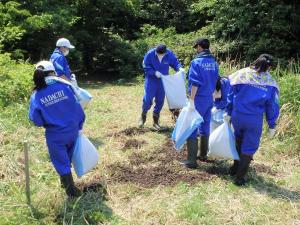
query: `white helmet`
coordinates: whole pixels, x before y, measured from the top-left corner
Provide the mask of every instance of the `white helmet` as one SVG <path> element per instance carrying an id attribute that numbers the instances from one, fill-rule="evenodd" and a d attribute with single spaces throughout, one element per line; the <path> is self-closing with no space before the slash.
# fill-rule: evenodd
<path id="1" fill-rule="evenodd" d="M 55 69 L 52 62 L 43 60 L 43 61 L 38 62 L 36 65 L 36 69 L 39 69 L 37 68 L 42 67 L 41 69 L 45 72 L 52 71 L 56 72 L 55 71 Z"/>
<path id="2" fill-rule="evenodd" d="M 70 49 L 74 49 L 75 47 L 72 45 L 71 44 L 69 40 L 65 38 L 60 38 L 56 43 L 56 47 L 66 47 Z"/>

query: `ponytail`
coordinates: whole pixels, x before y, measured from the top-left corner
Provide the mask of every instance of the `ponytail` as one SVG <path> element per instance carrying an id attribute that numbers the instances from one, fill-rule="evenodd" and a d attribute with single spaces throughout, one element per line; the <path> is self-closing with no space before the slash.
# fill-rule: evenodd
<path id="1" fill-rule="evenodd" d="M 38 68 L 34 71 L 33 80 L 35 85 L 34 90 L 37 90 L 38 91 L 46 87 L 47 85 L 45 81 L 45 78 L 48 74 L 45 73 L 42 68 Z"/>
<path id="2" fill-rule="evenodd" d="M 264 54 L 260 55 L 258 59 L 257 59 L 250 65 L 253 66 L 256 71 L 259 72 L 259 73 L 268 71 L 272 65 L 273 61 L 273 57 L 271 55 L 267 54 Z"/>

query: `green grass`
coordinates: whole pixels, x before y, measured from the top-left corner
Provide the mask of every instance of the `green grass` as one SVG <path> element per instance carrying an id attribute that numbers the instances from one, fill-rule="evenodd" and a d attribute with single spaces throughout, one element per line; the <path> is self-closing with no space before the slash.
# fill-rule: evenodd
<path id="1" fill-rule="evenodd" d="M 141 166 L 147 171 L 155 169 L 164 153 L 159 151 L 166 142 L 170 133 L 157 133 L 147 129 L 145 133 L 128 136 L 115 134 L 127 128 L 136 126 L 140 111 L 143 88 L 142 83 L 125 83 L 121 81 L 117 84 L 89 83 L 82 84 L 93 94 L 94 98 L 90 106 L 86 111 L 87 119 L 84 129 L 85 133 L 98 148 L 100 155 L 100 162 L 96 169 L 76 181 L 81 187 L 92 183 L 96 187 L 75 201 L 68 201 L 59 183 L 59 179 L 54 170 L 49 159 L 42 129 L 35 128 L 27 120 L 27 105 L 14 104 L 0 112 L 0 224 L 123 224 L 127 225 L 162 224 L 178 225 L 191 224 L 300 224 L 300 177 L 299 150 L 296 143 L 298 139 L 294 132 L 288 135 L 284 132 L 272 141 L 263 137 L 260 149 L 256 156 L 249 174 L 251 183 L 242 189 L 232 185 L 232 179 L 222 171 L 228 168 L 230 162 L 221 160 L 213 164 L 202 164 L 196 173 L 202 173 L 213 168 L 218 169 L 221 173 L 212 174 L 208 180 L 200 180 L 192 184 L 187 183 L 177 180 L 173 185 L 158 185 L 144 186 L 137 182 L 120 182 L 112 176 L 115 171 L 111 171 L 111 165 L 117 164 L 130 166 L 133 162 L 130 158 L 136 154 L 142 159 L 150 159 L 149 163 L 133 166 L 133 170 Z M 30 166 L 32 207 L 26 206 L 23 149 L 22 143 L 26 138 L 30 143 Z M 162 124 L 171 128 L 172 124 L 170 113 L 164 108 L 161 119 Z M 146 141 L 140 148 L 126 148 L 125 143 L 133 139 Z M 151 127 L 152 122 L 149 114 L 146 126 Z M 185 176 L 192 176 L 194 172 L 187 172 Z M 151 161 L 151 157 L 158 155 L 156 159 Z M 185 172 L 179 168 L 178 173 Z"/>

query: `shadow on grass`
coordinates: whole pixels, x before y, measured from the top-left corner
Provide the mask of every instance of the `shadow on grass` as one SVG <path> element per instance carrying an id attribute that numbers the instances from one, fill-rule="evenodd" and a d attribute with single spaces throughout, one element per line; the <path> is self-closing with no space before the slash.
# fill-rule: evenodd
<path id="1" fill-rule="evenodd" d="M 90 79 L 80 79 L 78 83 L 80 88 L 97 89 L 101 89 L 107 86 L 132 86 L 136 85 L 140 83 L 138 80 L 134 79 L 129 79 L 119 78 L 121 79 L 117 79 L 113 80 L 114 79 L 108 80 Z"/>
<path id="2" fill-rule="evenodd" d="M 167 126 L 162 126 L 162 129 L 160 130 L 159 131 L 152 127 L 153 128 L 149 128 L 150 130 L 150 131 L 159 133 L 164 135 L 168 138 L 170 138 L 172 134 L 174 127 L 172 126 L 173 127 Z"/>
<path id="3" fill-rule="evenodd" d="M 83 190 L 83 195 L 76 199 L 66 199 L 63 207 L 60 211 L 56 218 L 55 222 L 59 224 L 101 224 L 109 221 L 114 218 L 112 209 L 106 205 L 105 201 L 107 193 L 105 186 L 101 183 L 90 183 L 86 184 L 80 184 L 83 186 L 79 187 Z"/>
<path id="4" fill-rule="evenodd" d="M 266 173 L 269 175 L 274 176 L 275 172 L 265 167 L 264 171 L 260 172 L 262 165 L 254 164 L 251 164 L 248 174 L 248 180 L 249 182 L 246 187 L 249 186 L 253 187 L 257 192 L 271 196 L 273 198 L 286 199 L 290 201 L 300 201 L 300 191 L 295 191 L 284 188 L 277 185 L 271 178 L 267 178 L 261 175 L 261 173 Z M 228 173 L 230 164 L 224 160 L 217 160 L 212 164 L 206 164 L 199 167 L 210 174 L 216 175 L 223 179 L 233 182 L 234 179 Z"/>
<path id="5" fill-rule="evenodd" d="M 31 215 L 31 217 L 32 217 L 38 221 L 39 221 L 39 224 L 42 225 L 46 225 L 46 223 L 45 223 L 41 220 L 48 216 L 49 215 L 45 215 L 47 214 L 41 212 L 35 207 L 31 205 L 29 207 Z"/>
<path id="6" fill-rule="evenodd" d="M 98 150 L 99 147 L 103 147 L 104 146 L 104 142 L 102 140 L 104 139 L 99 137 L 94 138 L 90 138 L 89 136 L 89 139 Z"/>

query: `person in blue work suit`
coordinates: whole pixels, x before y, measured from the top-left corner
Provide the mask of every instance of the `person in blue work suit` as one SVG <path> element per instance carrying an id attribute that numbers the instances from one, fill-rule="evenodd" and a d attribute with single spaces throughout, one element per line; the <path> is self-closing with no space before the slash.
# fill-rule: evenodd
<path id="1" fill-rule="evenodd" d="M 35 87 L 30 99 L 29 119 L 34 122 L 36 126 L 45 128 L 45 136 L 51 161 L 60 177 L 61 183 L 69 197 L 76 197 L 80 195 L 80 191 L 74 184 L 74 183 L 71 171 L 71 160 L 75 144 L 79 134 L 82 130 L 85 119 L 85 115 L 82 108 L 76 99 L 70 86 L 64 83 L 46 80 L 47 78 L 51 78 L 51 76 L 56 76 L 54 67 L 52 63 L 48 61 L 43 61 L 38 64 L 33 76 Z"/>
<path id="2" fill-rule="evenodd" d="M 153 126 L 156 130 L 160 130 L 159 120 L 160 112 L 162 108 L 164 103 L 165 93 L 161 78 L 161 76 L 169 75 L 169 67 L 171 67 L 176 71 L 182 70 L 181 65 L 178 60 L 175 54 L 171 50 L 167 49 L 166 45 L 162 44 L 152 49 L 145 54 L 143 62 L 144 75 L 145 75 L 144 93 L 142 109 L 142 113 L 139 122 L 139 127 L 143 127 L 146 121 L 147 112 L 151 108 L 154 98 L 155 100 L 155 104 L 153 112 Z"/>
<path id="3" fill-rule="evenodd" d="M 219 72 L 218 65 L 215 59 L 209 50 L 210 44 L 209 40 L 205 38 L 199 38 L 195 43 L 194 47 L 198 53 L 196 57 L 192 61 L 188 72 L 189 92 L 190 96 L 189 103 L 189 109 L 194 110 L 196 109 L 203 118 L 204 122 L 200 125 L 199 129 L 200 135 L 200 152 L 198 152 L 198 130 L 197 128 L 187 140 L 187 149 L 188 153 L 187 160 L 182 162 L 185 167 L 194 169 L 197 168 L 197 158 L 202 161 L 206 161 L 207 159 L 208 144 L 210 132 L 211 110 L 213 106 L 213 94 L 215 90 L 217 81 L 219 76 Z"/>
<path id="4" fill-rule="evenodd" d="M 233 165 L 230 169 L 230 175 L 235 176 L 235 184 L 239 186 L 246 183 L 245 177 L 251 161 L 259 146 L 263 125 L 263 118 L 265 113 L 268 126 L 268 135 L 271 139 L 275 134 L 276 121 L 279 115 L 279 89 L 275 81 L 270 75 L 269 70 L 272 64 L 272 56 L 263 53 L 259 58 L 252 63 L 250 67 L 244 68 L 229 76 L 230 83 L 232 87 L 228 96 L 228 103 L 226 109 L 227 113 L 224 117 L 227 121 L 231 121 L 233 126 L 236 139 L 236 144 L 237 150 L 240 156 L 240 161 L 234 161 Z"/>
<path id="5" fill-rule="evenodd" d="M 71 72 L 66 56 L 69 54 L 69 50 L 75 48 L 70 42 L 68 39 L 64 38 L 59 38 L 61 39 L 57 40 L 56 47 L 50 58 L 50 60 L 53 64 L 54 65 L 57 76 L 69 81 L 72 81 L 72 76 L 74 76 Z"/>
<path id="6" fill-rule="evenodd" d="M 223 117 L 225 113 L 225 109 L 227 104 L 227 97 L 230 90 L 230 83 L 228 78 L 224 77 L 219 77 L 216 85 L 216 89 L 213 94 L 214 101 L 214 105 L 211 111 L 211 114 L 210 133 L 223 123 Z"/>

